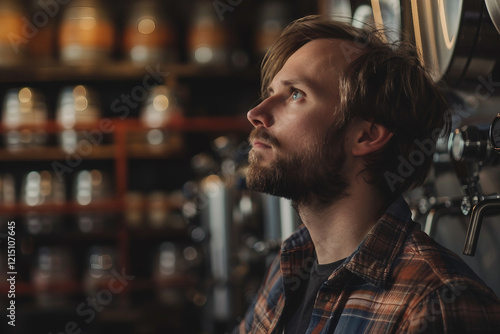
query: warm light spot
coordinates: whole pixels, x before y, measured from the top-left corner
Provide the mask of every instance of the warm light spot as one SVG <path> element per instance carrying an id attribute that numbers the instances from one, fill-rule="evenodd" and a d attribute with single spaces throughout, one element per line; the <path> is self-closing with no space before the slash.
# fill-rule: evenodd
<path id="1" fill-rule="evenodd" d="M 211 198 L 215 197 L 219 195 L 223 187 L 222 181 L 221 180 L 219 176 L 215 175 L 211 175 L 206 177 L 203 183 L 204 183 L 204 189 L 206 194 Z"/>
<path id="2" fill-rule="evenodd" d="M 82 95 L 75 97 L 74 103 L 74 107 L 76 111 L 83 111 L 87 109 L 88 105 L 88 101 L 86 97 Z"/>
<path id="3" fill-rule="evenodd" d="M 85 96 L 87 95 L 87 91 L 85 87 L 82 85 L 78 85 L 73 88 L 73 96 L 76 97 L 80 96 L 81 95 Z"/>
<path id="4" fill-rule="evenodd" d="M 167 96 L 163 95 L 159 95 L 155 97 L 153 101 L 153 106 L 156 111 L 162 111 L 168 108 L 169 104 L 169 100 Z"/>
<path id="5" fill-rule="evenodd" d="M 142 19 L 138 24 L 137 28 L 140 33 L 145 35 L 150 34 L 154 32 L 156 28 L 156 26 L 155 22 L 151 19 L 147 18 L 148 19 Z"/>
<path id="6" fill-rule="evenodd" d="M 18 94 L 19 101 L 22 103 L 26 103 L 30 101 L 32 97 L 32 93 L 30 89 L 26 87 L 20 90 Z"/>

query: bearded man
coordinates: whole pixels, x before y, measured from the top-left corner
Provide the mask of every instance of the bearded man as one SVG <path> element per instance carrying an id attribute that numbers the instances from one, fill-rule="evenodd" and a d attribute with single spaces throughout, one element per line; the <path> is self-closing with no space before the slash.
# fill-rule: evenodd
<path id="1" fill-rule="evenodd" d="M 381 32 L 370 32 L 317 16 L 311 16 L 296 21 L 289 26 L 266 55 L 262 64 L 262 102 L 246 115 L 254 127 L 251 135 L 247 184 L 250 189 L 291 199 L 304 224 L 291 237 L 284 241 L 279 255 L 271 265 L 255 300 L 235 332 L 242 333 L 500 333 L 500 302 L 494 294 L 459 257 L 430 239 L 411 218 L 409 207 L 401 195 L 424 181 L 431 163 L 436 141 L 449 124 L 446 99 L 423 66 L 415 49 L 404 43 L 390 45 L 381 39 Z"/>

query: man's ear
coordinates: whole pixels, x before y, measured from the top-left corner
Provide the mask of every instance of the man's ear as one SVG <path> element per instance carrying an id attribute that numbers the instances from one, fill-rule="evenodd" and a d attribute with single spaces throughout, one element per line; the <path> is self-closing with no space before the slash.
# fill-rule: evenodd
<path id="1" fill-rule="evenodd" d="M 386 127 L 380 124 L 363 120 L 360 120 L 354 127 L 354 140 L 352 148 L 352 152 L 353 156 L 364 156 L 370 154 L 379 150 L 385 146 L 392 137 L 393 133 L 389 131 Z"/>

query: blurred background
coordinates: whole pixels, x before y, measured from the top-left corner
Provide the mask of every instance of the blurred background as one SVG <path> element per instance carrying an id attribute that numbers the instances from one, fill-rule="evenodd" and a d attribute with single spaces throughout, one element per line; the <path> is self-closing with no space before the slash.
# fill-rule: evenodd
<path id="1" fill-rule="evenodd" d="M 0 305 L 1 333 L 225 333 L 238 323 L 261 283 L 266 268 L 281 244 L 301 223 L 287 200 L 247 191 L 244 181 L 248 150 L 247 137 L 251 129 L 245 113 L 259 102 L 259 61 L 287 24 L 298 17 L 321 13 L 357 26 L 368 25 L 384 29 L 388 42 L 404 38 L 414 43 L 433 75 L 445 87 L 451 108 L 449 114 L 454 132 L 439 141 L 431 173 L 425 185 L 405 195 L 415 218 L 431 236 L 460 255 L 498 295 L 500 291 L 499 151 L 500 147 L 499 96 L 500 1 L 320 0 L 316 1 L 172 0 L 34 0 L 0 0 Z M 15 230 L 15 298 L 7 297 L 12 290 L 8 280 L 10 269 L 7 235 Z M 10 300 L 16 300 L 16 327 L 8 326 Z"/>

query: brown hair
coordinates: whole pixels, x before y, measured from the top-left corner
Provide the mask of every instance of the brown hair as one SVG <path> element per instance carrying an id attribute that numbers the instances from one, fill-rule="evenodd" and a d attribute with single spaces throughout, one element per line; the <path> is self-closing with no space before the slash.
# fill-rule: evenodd
<path id="1" fill-rule="evenodd" d="M 336 118 L 332 127 L 337 133 L 343 129 L 353 120 L 357 118 L 381 124 L 394 134 L 386 146 L 365 159 L 365 173 L 367 182 L 371 183 L 385 199 L 387 205 L 404 192 L 423 183 L 432 162 L 436 141 L 443 128 L 448 124 L 445 120 L 448 105 L 441 90 L 421 63 L 417 51 L 408 43 L 400 41 L 389 44 L 381 38 L 382 31 L 359 29 L 347 24 L 319 16 L 308 16 L 291 23 L 264 57 L 261 68 L 261 93 L 264 98 L 270 83 L 292 54 L 311 40 L 327 38 L 347 41 L 340 44 L 340 50 L 349 61 L 339 76 L 339 86 L 340 104 L 335 108 Z"/>

